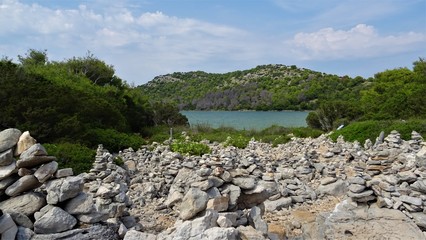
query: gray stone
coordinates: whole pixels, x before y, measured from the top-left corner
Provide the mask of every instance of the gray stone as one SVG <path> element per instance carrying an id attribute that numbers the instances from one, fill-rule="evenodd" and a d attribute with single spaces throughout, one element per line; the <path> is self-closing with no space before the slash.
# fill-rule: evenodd
<path id="1" fill-rule="evenodd" d="M 413 190 L 418 191 L 422 193 L 426 193 L 426 179 L 422 179 L 420 180 L 419 180 L 410 185 L 410 186 Z"/>
<path id="2" fill-rule="evenodd" d="M 42 185 L 37 181 L 37 178 L 33 175 L 26 175 L 17 180 L 17 181 L 8 187 L 5 192 L 8 196 L 14 197 L 26 191 L 34 189 Z"/>
<path id="3" fill-rule="evenodd" d="M 280 198 L 276 200 L 272 201 L 271 200 L 267 200 L 264 202 L 265 208 L 265 210 L 269 212 L 273 212 L 281 210 L 282 208 L 286 208 L 291 205 L 292 201 L 291 197 L 286 197 L 288 198 Z"/>
<path id="4" fill-rule="evenodd" d="M 5 213 L 1 216 L 0 217 L 0 231 L 1 239 L 7 240 L 11 240 L 15 239 L 16 234 L 18 230 L 18 229 L 15 223 L 9 214 Z"/>
<path id="5" fill-rule="evenodd" d="M 13 176 L 10 176 L 1 180 L 0 181 L 0 190 L 4 190 L 5 189 L 19 179 L 19 177 L 15 175 L 11 175 Z"/>
<path id="6" fill-rule="evenodd" d="M 19 138 L 14 154 L 16 156 L 18 156 L 23 152 L 28 149 L 33 145 L 36 144 L 36 140 L 32 137 L 31 137 L 29 132 L 27 131 L 25 131 Z"/>
<path id="7" fill-rule="evenodd" d="M 46 187 L 48 194 L 46 199 L 49 204 L 57 204 L 58 202 L 62 202 L 76 196 L 83 190 L 84 182 L 83 178 L 80 176 L 73 176 L 75 177 L 70 177 L 58 179 L 50 181 L 46 184 Z"/>
<path id="8" fill-rule="evenodd" d="M 20 154 L 20 159 L 25 159 L 34 156 L 47 156 L 47 152 L 46 149 L 40 144 L 39 143 L 32 145 L 32 146 Z"/>
<path id="9" fill-rule="evenodd" d="M 185 195 L 180 206 L 180 215 L 179 215 L 181 219 L 185 220 L 189 219 L 193 217 L 198 213 L 206 209 L 208 198 L 208 197 L 207 193 L 196 188 L 190 188 L 188 192 Z"/>
<path id="10" fill-rule="evenodd" d="M 57 159 L 57 158 L 53 156 L 41 156 L 35 155 L 37 156 L 31 156 L 26 158 L 22 158 L 22 157 L 16 162 L 16 166 L 19 168 L 29 168 L 38 166 L 42 164 L 54 161 L 58 160 Z"/>
<path id="11" fill-rule="evenodd" d="M 336 178 L 332 177 L 326 177 L 322 179 L 321 180 L 321 185 L 325 185 L 336 182 L 337 180 Z"/>
<path id="12" fill-rule="evenodd" d="M 420 198 L 413 197 L 405 195 L 403 195 L 399 197 L 400 201 L 410 204 L 418 206 L 422 206 L 422 199 Z"/>
<path id="13" fill-rule="evenodd" d="M 422 212 L 412 212 L 411 214 L 416 225 L 420 227 L 423 231 L 426 230 L 426 213 Z"/>
<path id="14" fill-rule="evenodd" d="M 67 201 L 65 205 L 64 210 L 73 215 L 87 214 L 95 210 L 93 202 L 93 197 L 84 192 L 81 192 L 75 197 Z"/>
<path id="15" fill-rule="evenodd" d="M 349 183 L 354 184 L 365 185 L 366 181 L 361 177 L 352 177 L 354 178 L 349 178 L 348 181 Z"/>
<path id="16" fill-rule="evenodd" d="M 8 212 L 12 218 L 15 223 L 20 226 L 31 229 L 33 228 L 33 223 L 28 216 L 25 215 L 19 212 Z"/>
<path id="17" fill-rule="evenodd" d="M 229 209 L 234 209 L 237 205 L 237 201 L 239 198 L 241 194 L 241 190 L 239 187 L 232 184 L 225 184 L 223 187 L 222 191 L 222 195 L 228 195 L 229 197 Z"/>
<path id="18" fill-rule="evenodd" d="M 102 221 L 106 221 L 109 217 L 109 213 L 107 212 L 100 212 L 96 211 L 86 214 L 84 214 L 76 215 L 76 217 L 80 222 L 87 223 L 92 223 L 90 224 L 97 223 Z"/>
<path id="19" fill-rule="evenodd" d="M 10 149 L 3 152 L 0 152 L 0 167 L 7 166 L 11 164 L 14 160 L 13 156 L 13 152 L 12 149 Z"/>
<path id="20" fill-rule="evenodd" d="M 237 177 L 232 179 L 232 183 L 241 188 L 242 189 L 253 189 L 256 185 L 255 179 L 251 177 Z"/>
<path id="21" fill-rule="evenodd" d="M 58 169 L 55 174 L 55 178 L 62 178 L 70 176 L 74 175 L 73 174 L 73 169 L 71 168 L 66 168 L 62 169 Z"/>
<path id="22" fill-rule="evenodd" d="M 336 196 L 340 196 L 346 193 L 347 192 L 347 188 L 346 183 L 342 180 L 340 179 L 335 182 L 327 185 L 320 185 L 317 190 L 320 195 L 327 195 Z"/>
<path id="23" fill-rule="evenodd" d="M 2 209 L 5 211 L 15 212 L 19 212 L 26 215 L 27 216 L 29 216 L 33 214 L 47 204 L 44 196 L 42 194 L 30 192 L 31 193 L 29 193 L 12 198 L 8 199 L 4 201 L 0 202 L 0 209 Z"/>
<path id="24" fill-rule="evenodd" d="M 237 239 L 238 233 L 238 231 L 234 228 L 227 228 L 217 227 L 213 227 L 208 229 L 202 234 L 200 239 L 211 240 L 221 240 L 226 239 L 230 240 Z"/>
<path id="25" fill-rule="evenodd" d="M 34 232 L 31 229 L 20 226 L 18 226 L 18 231 L 16 235 L 16 240 L 29 240 L 34 236 Z"/>
<path id="26" fill-rule="evenodd" d="M 39 182 L 43 183 L 53 176 L 56 171 L 58 167 L 58 163 L 56 161 L 52 161 L 52 162 L 45 164 L 44 164 L 38 168 L 34 174 L 35 177 L 37 178 Z"/>
<path id="27" fill-rule="evenodd" d="M 319 215 L 314 223 L 315 227 L 309 228 L 307 227 L 303 228 L 303 238 L 306 239 L 424 239 L 424 235 L 416 225 L 404 214 L 400 211 L 391 209 L 379 208 L 374 204 L 370 206 L 366 204 L 359 204 L 356 207 L 345 200 L 338 204 L 334 210 L 328 214 Z"/>
<path id="28" fill-rule="evenodd" d="M 13 162 L 9 165 L 0 167 L 0 180 L 4 179 L 13 174 L 14 173 L 15 173 L 19 170 L 16 167 L 15 161 L 11 161 Z"/>
<path id="29" fill-rule="evenodd" d="M 369 190 L 359 193 L 348 192 L 347 194 L 349 197 L 358 198 L 366 197 L 372 195 L 373 195 L 373 191 L 372 190 Z"/>
<path id="30" fill-rule="evenodd" d="M 354 193 L 359 193 L 365 190 L 366 186 L 365 188 L 365 185 L 355 184 L 350 184 L 348 188 L 348 190 L 349 190 Z"/>
<path id="31" fill-rule="evenodd" d="M 128 230 L 124 237 L 124 240 L 157 240 L 156 235 L 148 233 L 136 231 L 137 230 Z"/>
<path id="32" fill-rule="evenodd" d="M 268 233 L 268 228 L 267 224 L 262 218 L 262 210 L 257 206 L 256 206 L 252 208 L 251 209 L 249 213 L 248 218 L 250 225 L 260 232 L 265 235 Z"/>
<path id="33" fill-rule="evenodd" d="M 59 240 L 57 239 L 66 240 L 92 240 L 99 239 L 118 240 L 120 239 L 116 232 L 117 230 L 116 228 L 109 225 L 103 225 L 97 224 L 91 226 L 87 228 L 75 229 L 67 231 L 61 233 L 49 234 L 37 234 L 32 237 L 31 240 Z"/>
<path id="34" fill-rule="evenodd" d="M 423 145 L 419 152 L 418 151 L 415 157 L 416 163 L 416 165 L 419 167 L 426 167 L 426 145 Z"/>
<path id="35" fill-rule="evenodd" d="M 20 130 L 13 128 L 8 128 L 10 129 L 6 129 L 0 132 L 0 152 L 4 152 L 6 150 L 10 149 L 16 145 L 21 135 L 22 134 Z"/>
<path id="36" fill-rule="evenodd" d="M 71 229 L 77 224 L 77 220 L 72 216 L 65 211 L 58 207 L 54 207 L 51 209 L 41 217 L 35 221 L 34 225 L 34 229 L 35 233 L 39 233 L 43 234 L 50 233 L 58 233 L 66 231 Z"/>

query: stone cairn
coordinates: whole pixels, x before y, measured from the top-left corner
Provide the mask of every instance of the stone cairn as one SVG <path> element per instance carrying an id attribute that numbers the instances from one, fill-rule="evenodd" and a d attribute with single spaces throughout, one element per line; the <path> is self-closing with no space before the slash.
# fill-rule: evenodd
<path id="1" fill-rule="evenodd" d="M 26 132 L 11 128 L 0 132 L 0 231 L 1 239 L 113 239 L 119 239 L 118 228 L 124 223 L 119 219 L 125 214 L 124 210 L 129 203 L 126 193 L 127 189 L 126 179 L 128 176 L 125 170 L 113 164 L 110 154 L 105 154 L 100 147 L 93 170 L 88 174 L 73 176 L 72 168 L 59 169 L 56 157 L 48 155 L 44 147 L 40 144 Z"/>
<path id="2" fill-rule="evenodd" d="M 217 143 L 207 143 L 213 152 L 200 156 L 183 155 L 171 151 L 168 145 L 155 143 L 137 150 L 127 149 L 115 155 L 99 146 L 91 172 L 73 176 L 71 169 L 58 169 L 55 157 L 49 156 L 43 147 L 27 134 L 15 129 L 6 129 L 0 133 L 0 231 L 2 239 L 147 239 L 151 240 L 176 239 L 188 240 L 203 239 L 217 240 L 222 239 L 373 239 L 381 238 L 425 239 L 426 221 L 426 145 L 420 135 L 414 132 L 410 141 L 404 141 L 395 130 L 387 137 L 381 134 L 374 144 L 368 139 L 365 144 L 345 142 L 341 137 L 334 143 L 325 135 L 315 139 L 308 138 L 304 139 L 293 138 L 289 143 L 273 147 L 269 144 L 251 141 L 245 149 L 223 146 Z M 331 212 L 319 214 L 314 222 L 294 222 L 284 227 L 270 222 L 266 217 L 303 206 L 313 206 L 318 202 L 327 202 L 330 196 L 337 197 L 340 202 Z M 301 234 L 296 237 L 288 234 L 296 230 Z M 124 162 L 121 167 L 114 163 L 118 160 Z"/>

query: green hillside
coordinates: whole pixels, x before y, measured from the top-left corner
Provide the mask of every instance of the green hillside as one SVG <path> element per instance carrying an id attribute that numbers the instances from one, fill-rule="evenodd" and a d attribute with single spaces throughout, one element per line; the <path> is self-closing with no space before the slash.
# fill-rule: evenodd
<path id="1" fill-rule="evenodd" d="M 183 73 L 179 72 L 156 77 L 145 85 L 139 86 L 144 95 L 155 101 L 161 101 L 174 103 L 184 110 L 299 110 L 316 109 L 321 101 L 333 99 L 347 100 L 359 98 L 360 91 L 368 85 L 369 81 L 360 77 L 353 78 L 322 73 L 294 66 L 276 65 L 263 65 L 249 70 L 231 72 L 223 74 L 208 73 L 200 71 Z"/>

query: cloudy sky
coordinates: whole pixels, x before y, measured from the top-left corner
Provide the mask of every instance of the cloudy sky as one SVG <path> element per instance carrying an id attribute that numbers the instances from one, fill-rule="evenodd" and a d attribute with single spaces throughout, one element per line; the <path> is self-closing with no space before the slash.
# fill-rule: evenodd
<path id="1" fill-rule="evenodd" d="M 46 50 L 50 61 L 60 61 L 74 57 L 84 57 L 89 51 L 102 60 L 114 66 L 117 75 L 129 83 L 139 85 L 148 82 L 156 76 L 174 72 L 198 71 L 222 73 L 237 70 L 243 70 L 264 64 L 277 64 L 294 65 L 332 74 L 369 77 L 378 72 L 399 67 L 412 67 L 412 62 L 421 57 L 426 57 L 426 0 L 150 0 L 0 0 L 0 56 L 6 56 L 16 61 L 18 55 L 24 55 L 29 49 Z"/>

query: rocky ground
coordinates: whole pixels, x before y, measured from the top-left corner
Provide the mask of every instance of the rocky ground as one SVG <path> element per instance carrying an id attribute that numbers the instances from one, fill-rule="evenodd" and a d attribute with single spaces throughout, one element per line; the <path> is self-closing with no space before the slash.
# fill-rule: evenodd
<path id="1" fill-rule="evenodd" d="M 90 173 L 73 176 L 71 169 L 57 169 L 56 159 L 45 152 L 44 148 L 27 134 L 15 129 L 0 131 L 0 231 L 3 239 L 130 239 L 425 239 L 426 221 L 426 144 L 418 133 L 413 132 L 411 141 L 403 141 L 396 131 L 387 136 L 381 135 L 373 142 L 367 140 L 364 144 L 346 142 L 341 138 L 336 142 L 331 141 L 324 135 L 315 139 L 294 139 L 290 142 L 277 147 L 253 141 L 244 150 L 215 143 L 208 143 L 213 153 L 200 156 L 186 156 L 170 151 L 168 144 L 153 144 L 136 150 L 128 149 L 113 155 L 100 146 L 97 152 L 96 161 Z M 114 160 L 118 157 L 125 161 L 123 166 L 114 165 Z"/>

